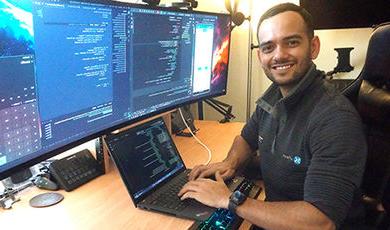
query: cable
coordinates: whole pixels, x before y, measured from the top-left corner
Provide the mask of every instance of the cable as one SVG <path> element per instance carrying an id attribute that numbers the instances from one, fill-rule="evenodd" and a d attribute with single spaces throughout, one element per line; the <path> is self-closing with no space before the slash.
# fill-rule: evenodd
<path id="1" fill-rule="evenodd" d="M 190 127 L 188 125 L 184 117 L 180 108 L 178 108 L 180 114 L 183 121 L 183 122 L 188 130 L 194 138 L 201 146 L 205 148 L 208 153 L 208 159 L 206 163 L 204 164 L 207 165 L 210 163 L 212 154 L 211 150 L 201 141 L 198 139 L 192 131 Z"/>

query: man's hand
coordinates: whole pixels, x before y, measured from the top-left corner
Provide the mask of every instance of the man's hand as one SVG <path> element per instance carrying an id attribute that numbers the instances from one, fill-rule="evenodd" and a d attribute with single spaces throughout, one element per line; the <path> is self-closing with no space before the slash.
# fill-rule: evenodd
<path id="1" fill-rule="evenodd" d="M 244 138 L 239 135 L 235 137 L 235 138 L 226 158 L 223 162 L 215 163 L 208 165 L 201 165 L 195 166 L 189 175 L 189 179 L 190 181 L 194 180 L 198 178 L 204 178 L 213 176 L 218 170 L 224 180 L 228 179 L 234 176 L 237 170 L 252 154 L 254 150 L 251 149 L 249 145 Z"/>
<path id="2" fill-rule="evenodd" d="M 215 174 L 216 181 L 210 179 L 200 178 L 191 181 L 184 185 L 180 192 L 178 194 L 181 198 L 183 200 L 188 198 L 192 198 L 206 205 L 217 208 L 228 208 L 229 198 L 232 192 L 228 188 L 224 182 L 222 177 L 218 170 Z"/>
<path id="3" fill-rule="evenodd" d="M 194 180 L 198 178 L 205 178 L 210 177 L 215 175 L 218 170 L 220 174 L 223 179 L 227 179 L 232 177 L 236 171 L 230 163 L 226 161 L 223 162 L 213 163 L 209 165 L 198 165 L 193 168 L 189 175 L 189 179 L 190 181 Z"/>

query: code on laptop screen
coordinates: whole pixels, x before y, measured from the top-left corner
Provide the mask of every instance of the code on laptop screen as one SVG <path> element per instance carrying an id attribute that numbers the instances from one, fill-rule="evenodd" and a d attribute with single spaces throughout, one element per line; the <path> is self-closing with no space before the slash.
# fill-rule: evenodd
<path id="1" fill-rule="evenodd" d="M 127 183 L 135 199 L 139 198 L 140 196 L 149 191 L 160 183 L 167 179 L 176 172 L 184 167 L 183 161 L 182 161 L 162 119 L 158 119 L 136 127 L 118 134 L 114 137 L 109 138 L 108 144 L 111 152 L 123 178 Z"/>

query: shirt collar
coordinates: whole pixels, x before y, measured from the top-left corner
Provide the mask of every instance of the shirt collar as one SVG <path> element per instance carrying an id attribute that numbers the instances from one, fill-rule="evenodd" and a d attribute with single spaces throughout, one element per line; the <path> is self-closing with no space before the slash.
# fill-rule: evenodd
<path id="1" fill-rule="evenodd" d="M 271 113 L 277 103 L 282 103 L 288 108 L 295 105 L 299 102 L 300 99 L 307 90 L 312 83 L 321 81 L 321 78 L 319 76 L 322 72 L 316 69 L 314 62 L 312 64 L 307 72 L 300 82 L 289 92 L 287 96 L 283 98 L 283 97 L 278 86 L 274 83 L 267 89 L 263 96 L 258 99 L 256 103 L 258 105 L 263 109 L 269 113 Z"/>

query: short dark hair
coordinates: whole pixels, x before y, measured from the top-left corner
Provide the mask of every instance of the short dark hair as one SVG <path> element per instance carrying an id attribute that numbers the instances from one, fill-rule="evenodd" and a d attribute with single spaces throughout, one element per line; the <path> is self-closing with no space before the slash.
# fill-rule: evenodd
<path id="1" fill-rule="evenodd" d="M 269 18 L 284 12 L 288 11 L 292 11 L 298 13 L 303 19 L 306 25 L 306 31 L 309 38 L 311 40 L 314 36 L 314 29 L 313 20 L 311 14 L 304 9 L 303 7 L 296 5 L 292 3 L 283 3 L 274 6 L 266 11 L 261 17 L 258 23 L 257 28 L 257 34 L 258 42 L 260 42 L 258 35 L 258 33 L 261 23 L 265 20 Z"/>

